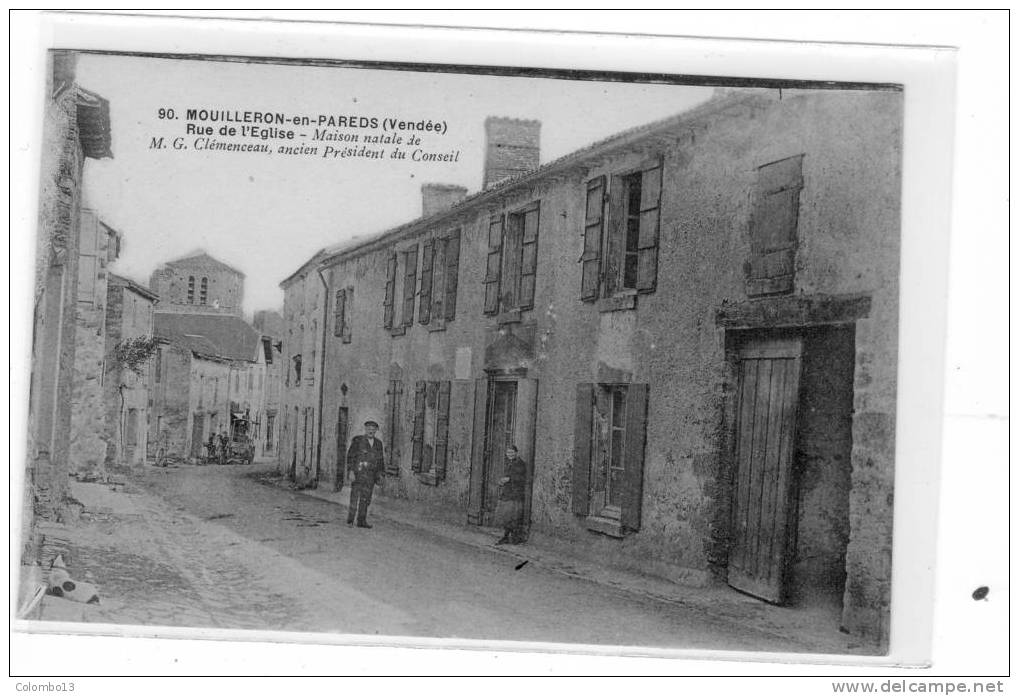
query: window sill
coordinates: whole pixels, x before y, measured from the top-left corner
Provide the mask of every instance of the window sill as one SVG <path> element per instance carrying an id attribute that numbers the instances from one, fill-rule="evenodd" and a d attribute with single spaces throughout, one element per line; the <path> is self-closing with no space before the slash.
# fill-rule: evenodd
<path id="1" fill-rule="evenodd" d="M 496 323 L 501 326 L 502 325 L 520 323 L 522 319 L 521 314 L 522 314 L 520 309 L 514 309 L 503 312 L 495 317 Z"/>
<path id="2" fill-rule="evenodd" d="M 588 530 L 616 538 L 624 538 L 623 528 L 619 520 L 593 515 L 591 515 L 585 518 L 585 525 Z"/>
<path id="3" fill-rule="evenodd" d="M 445 323 L 442 319 L 425 325 L 429 332 L 433 332 L 444 331 L 446 328 Z"/>
<path id="4" fill-rule="evenodd" d="M 603 313 L 608 312 L 634 310 L 636 306 L 637 295 L 636 291 L 626 291 L 610 297 L 604 298 L 597 302 L 597 307 L 598 311 Z"/>
<path id="5" fill-rule="evenodd" d="M 417 477 L 420 482 L 426 485 L 435 486 L 439 485 L 439 480 L 436 476 L 434 472 L 423 472 L 417 474 Z"/>
<path id="6" fill-rule="evenodd" d="M 400 327 L 395 327 L 390 330 L 390 334 L 394 337 L 401 336 L 405 335 L 406 331 L 406 326 L 398 326 Z"/>

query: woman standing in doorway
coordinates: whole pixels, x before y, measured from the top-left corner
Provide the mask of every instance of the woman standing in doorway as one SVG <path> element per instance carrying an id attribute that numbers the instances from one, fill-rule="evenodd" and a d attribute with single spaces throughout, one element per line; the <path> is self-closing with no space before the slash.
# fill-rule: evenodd
<path id="1" fill-rule="evenodd" d="M 494 520 L 495 524 L 504 528 L 504 535 L 496 544 L 518 544 L 524 542 L 523 519 L 523 508 L 526 480 L 526 463 L 518 457 L 518 451 L 515 445 L 511 445 L 507 448 L 504 466 L 504 475 L 499 484 L 500 488 L 499 502 L 495 512 Z"/>

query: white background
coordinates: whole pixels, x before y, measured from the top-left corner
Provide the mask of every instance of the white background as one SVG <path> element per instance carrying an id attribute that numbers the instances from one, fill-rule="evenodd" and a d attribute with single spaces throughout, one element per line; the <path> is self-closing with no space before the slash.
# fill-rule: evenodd
<path id="1" fill-rule="evenodd" d="M 12 633 L 12 674 L 536 674 L 889 675 L 912 680 L 947 675 L 1002 675 L 1009 672 L 1009 465 L 1007 452 L 1008 280 L 1008 15 L 1003 13 L 803 13 L 713 12 L 653 13 L 530 13 L 345 13 L 327 16 L 341 21 L 507 27 L 837 42 L 958 46 L 951 245 L 946 305 L 943 265 L 945 190 L 937 172 L 905 168 L 902 369 L 899 452 L 897 472 L 895 589 L 898 608 L 934 591 L 937 601 L 933 616 L 921 609 L 903 618 L 897 607 L 894 620 L 922 627 L 933 618 L 931 666 L 920 671 L 881 666 L 779 665 L 770 662 L 650 658 L 285 644 L 25 635 Z M 52 44 L 50 31 L 36 14 L 12 17 L 13 171 L 30 174 L 12 179 L 11 282 L 12 462 L 23 462 L 24 368 L 31 314 L 24 301 L 29 287 L 39 158 L 31 140 L 41 112 L 42 50 Z M 544 34 L 511 38 L 567 46 L 586 61 L 606 58 L 619 70 L 632 60 L 658 61 L 661 72 L 782 76 L 804 72 L 870 79 L 876 69 L 898 70 L 921 54 L 905 52 L 898 64 L 876 48 L 869 61 L 858 46 L 829 47 L 824 60 L 805 60 L 813 46 L 781 44 L 698 44 L 698 54 L 671 66 L 669 50 L 628 53 L 618 41 Z M 230 52 L 216 46 L 272 46 L 284 55 L 295 55 L 294 43 L 316 55 L 335 55 L 336 43 L 294 40 L 306 27 L 278 24 L 269 35 L 249 24 L 239 37 L 207 24 L 162 41 L 177 45 L 203 45 L 205 52 Z M 314 683 L 132 682 L 79 680 L 77 692 L 197 691 L 362 688 L 358 686 Z M 907 89 L 906 149 L 933 163 L 945 145 L 943 127 L 955 106 L 948 97 L 912 108 Z M 831 693 L 830 679 L 765 682 L 754 680 L 697 683 L 698 690 L 771 690 Z M 901 564 L 903 516 L 929 524 L 925 538 L 937 538 L 936 551 Z M 943 432 L 922 417 L 920 437 L 904 444 L 901 429 L 913 415 L 902 411 L 912 403 L 935 413 L 944 384 Z M 939 362 L 941 312 L 947 305 L 948 331 L 944 366 Z M 502 690 L 509 685 L 454 683 L 450 690 Z M 583 687 L 587 691 L 619 691 L 622 683 L 597 681 Z M 979 584 L 991 587 L 987 601 L 975 602 L 970 595 Z M 643 682 L 644 688 L 689 689 L 692 685 Z M 417 52 L 409 60 L 426 60 L 420 45 L 402 42 Z M 627 46 L 665 45 L 650 39 L 636 39 Z M 937 563 L 933 589 L 928 583 L 930 563 Z M 905 467 L 911 477 L 904 488 L 898 476 Z M 390 688 L 418 689 L 408 680 Z M 930 232 L 926 247 L 918 225 Z M 9 692 L 27 679 L 9 681 Z M 925 219 L 925 209 L 943 214 Z M 943 442 L 938 492 L 939 446 Z M 591 45 L 616 48 L 591 52 Z M 936 526 L 931 513 L 940 502 Z M 464 51 L 463 34 L 455 48 Z"/>

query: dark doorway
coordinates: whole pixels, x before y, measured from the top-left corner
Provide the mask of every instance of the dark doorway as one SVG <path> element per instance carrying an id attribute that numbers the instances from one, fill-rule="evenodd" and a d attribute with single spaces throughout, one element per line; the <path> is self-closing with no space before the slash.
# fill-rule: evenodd
<path id="1" fill-rule="evenodd" d="M 349 424 L 348 407 L 339 407 L 336 426 L 336 454 L 334 472 L 333 490 L 338 491 L 342 489 L 344 480 L 345 470 L 346 443 L 348 438 Z"/>
<path id="2" fill-rule="evenodd" d="M 480 511 L 479 524 L 488 526 L 498 501 L 499 492 L 498 483 L 503 474 L 503 467 L 507 445 L 514 444 L 515 436 L 516 406 L 517 385 L 515 381 L 498 380 L 490 382 L 488 395 L 482 475 L 482 484 L 480 488 L 480 500 L 473 505 Z"/>
<path id="3" fill-rule="evenodd" d="M 198 414 L 193 414 L 191 445 L 191 457 L 197 460 L 201 458 L 203 451 L 204 444 L 203 435 L 203 416 Z"/>

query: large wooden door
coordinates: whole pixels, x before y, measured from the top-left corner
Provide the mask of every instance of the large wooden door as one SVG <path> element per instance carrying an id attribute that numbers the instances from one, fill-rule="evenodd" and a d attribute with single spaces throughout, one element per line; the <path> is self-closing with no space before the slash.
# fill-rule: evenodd
<path id="1" fill-rule="evenodd" d="M 751 341 L 739 353 L 739 380 L 735 445 L 736 475 L 733 506 L 733 541 L 728 562 L 728 582 L 732 587 L 774 603 L 782 603 L 785 598 L 785 570 L 792 550 L 790 541 L 795 522 L 795 483 L 792 468 L 800 374 L 801 340 L 793 339 Z"/>
<path id="2" fill-rule="evenodd" d="M 498 502 L 498 482 L 504 475 L 503 467 L 506 449 L 510 445 L 515 443 L 516 397 L 517 386 L 515 381 L 497 381 L 492 384 L 489 400 L 488 420 L 487 424 L 484 463 L 484 474 L 483 515 L 482 524 L 488 524 Z"/>

